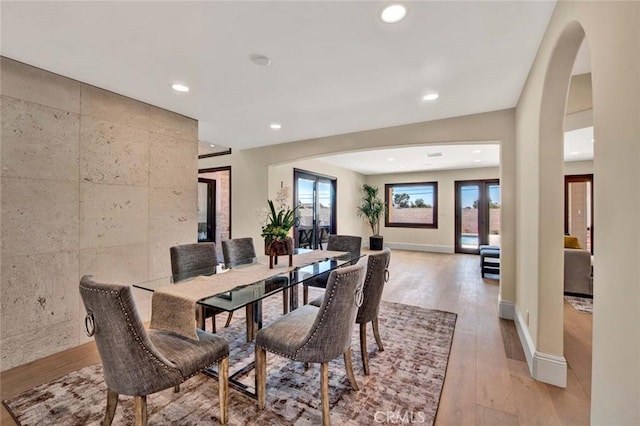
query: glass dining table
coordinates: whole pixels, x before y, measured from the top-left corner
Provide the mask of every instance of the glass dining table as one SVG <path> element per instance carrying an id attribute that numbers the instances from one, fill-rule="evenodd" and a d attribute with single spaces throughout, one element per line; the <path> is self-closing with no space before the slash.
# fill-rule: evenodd
<path id="1" fill-rule="evenodd" d="M 201 316 L 204 308 L 213 308 L 219 311 L 231 312 L 244 308 L 246 309 L 246 342 L 252 342 L 262 325 L 263 318 L 262 303 L 264 299 L 282 292 L 288 292 L 288 306 L 284 309 L 289 311 L 298 308 L 299 300 L 298 285 L 311 278 L 324 274 L 341 267 L 356 263 L 361 256 L 346 252 L 337 253 L 320 250 L 296 249 L 293 257 L 308 259 L 303 264 L 289 268 L 283 267 L 283 270 L 273 269 L 273 275 L 266 278 L 254 281 L 241 283 L 230 290 L 210 295 L 197 301 L 197 305 L 200 309 Z M 188 274 L 166 277 L 133 284 L 133 287 L 153 292 L 168 286 L 186 283 L 203 277 L 215 281 L 216 277 L 231 273 L 232 269 L 226 268 L 223 264 L 211 268 L 194 271 Z M 233 373 L 230 377 L 230 384 L 250 396 L 255 397 L 253 391 L 248 391 L 246 385 L 235 381 Z M 233 266 L 236 271 L 244 268 L 261 267 L 265 260 L 252 259 L 248 264 Z M 252 367 L 252 363 L 239 369 L 238 374 L 242 374 Z M 216 376 L 215 368 L 207 373 Z"/>
<path id="2" fill-rule="evenodd" d="M 246 308 L 247 314 L 247 340 L 251 342 L 262 325 L 262 317 L 261 300 L 284 291 L 288 291 L 288 307 L 284 310 L 295 310 L 299 305 L 298 286 L 306 280 L 356 262 L 361 256 L 346 252 L 336 256 L 325 257 L 322 250 L 295 249 L 294 257 L 308 253 L 318 253 L 321 258 L 310 263 L 279 271 L 274 268 L 272 276 L 254 281 L 240 283 L 231 290 L 209 295 L 197 301 L 198 305 L 203 308 L 211 308 L 221 311 L 232 312 L 242 308 Z M 222 275 L 232 270 L 221 264 L 215 267 L 194 271 L 188 274 L 170 276 L 133 284 L 133 287 L 153 292 L 167 286 L 184 283 L 199 277 L 209 277 L 215 279 L 214 275 Z M 233 269 L 239 270 L 259 264 L 258 259 L 254 258 L 242 265 L 235 266 Z"/>

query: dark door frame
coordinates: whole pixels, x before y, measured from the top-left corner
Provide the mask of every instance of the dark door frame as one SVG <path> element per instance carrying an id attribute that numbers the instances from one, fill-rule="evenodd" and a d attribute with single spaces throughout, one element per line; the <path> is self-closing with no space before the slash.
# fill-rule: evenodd
<path id="1" fill-rule="evenodd" d="M 328 182 L 331 186 L 331 199 L 332 204 L 331 215 L 329 230 L 329 234 L 335 234 L 337 231 L 337 178 L 332 176 L 317 173 L 305 170 L 294 168 L 293 170 L 294 194 L 294 205 L 297 206 L 299 199 L 297 180 L 301 177 L 306 179 L 313 180 L 316 182 L 314 186 L 314 205 L 317 199 L 317 192 L 315 186 L 317 186 L 317 182 L 320 181 Z M 320 242 L 318 238 L 319 232 L 316 221 L 316 213 L 314 208 L 312 223 L 313 230 L 312 235 L 311 248 L 318 248 Z M 295 246 L 299 247 L 299 239 L 298 224 L 294 228 L 294 234 Z"/>
<path id="2" fill-rule="evenodd" d="M 225 171 L 229 171 L 229 238 L 232 238 L 232 170 L 231 166 L 221 166 L 223 167 L 218 167 L 199 169 L 198 174 L 204 173 Z M 215 218 L 214 221 L 215 224 Z"/>
<path id="3" fill-rule="evenodd" d="M 216 242 L 215 239 L 216 224 L 215 217 L 216 195 L 216 180 L 212 179 L 202 178 L 198 177 L 198 183 L 203 183 L 207 185 L 207 205 L 206 220 L 207 236 L 210 238 L 202 239 L 198 236 L 198 242 Z"/>
<path id="4" fill-rule="evenodd" d="M 473 180 L 462 180 L 454 182 L 455 200 L 454 249 L 455 253 L 479 254 L 479 249 L 473 249 L 463 248 L 460 242 L 461 232 L 462 215 L 461 202 L 462 202 L 459 189 L 463 184 L 477 184 L 479 187 L 478 212 L 478 245 L 488 244 L 489 226 L 490 215 L 488 189 L 489 185 L 500 184 L 500 179 L 475 179 Z"/>
<path id="5" fill-rule="evenodd" d="M 594 254 L 594 222 L 595 224 L 594 215 L 595 215 L 594 208 L 594 174 L 580 174 L 576 175 L 565 175 L 564 196 L 564 230 L 565 234 L 569 233 L 569 207 L 568 203 L 569 193 L 569 183 L 590 182 L 590 203 L 591 223 L 589 224 L 590 244 L 591 253 Z"/>

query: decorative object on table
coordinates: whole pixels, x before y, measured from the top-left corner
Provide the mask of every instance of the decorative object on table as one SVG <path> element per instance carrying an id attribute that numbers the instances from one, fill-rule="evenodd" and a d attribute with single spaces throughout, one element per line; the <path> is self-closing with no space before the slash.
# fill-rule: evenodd
<path id="1" fill-rule="evenodd" d="M 296 221 L 295 214 L 296 208 L 290 208 L 287 202 L 288 198 L 288 187 L 283 187 L 277 192 L 276 202 L 267 199 L 268 207 L 265 218 L 262 224 L 262 231 L 261 235 L 265 240 L 265 252 L 269 257 L 269 262 L 270 268 L 273 268 L 274 260 L 277 265 L 277 256 L 285 255 L 289 256 L 289 267 L 293 266 L 293 241 L 289 234 Z"/>
<path id="2" fill-rule="evenodd" d="M 384 334 L 385 352 L 371 352 L 370 359 L 372 375 L 364 376 L 359 362 L 353 365 L 361 392 L 353 392 L 350 383 L 345 377 L 345 366 L 341 357 L 329 363 L 330 407 L 333 424 L 372 424 L 372 411 L 395 412 L 400 407 L 422 412 L 425 426 L 434 423 L 446 374 L 457 314 L 382 301 L 379 314 Z M 77 425 L 99 424 L 104 416 L 104 397 L 106 389 L 100 364 L 75 371 L 4 401 L 5 405 L 18 424 L 42 424 Z M 229 392 L 232 421 L 237 424 L 321 424 L 321 414 L 318 408 L 318 368 L 306 369 L 284 357 L 271 356 L 267 365 L 267 410 L 257 411 L 254 400 L 235 390 Z M 150 423 L 161 425 L 178 424 L 211 424 L 213 416 L 217 417 L 216 388 L 210 377 L 200 374 L 183 383 L 178 394 L 168 389 L 153 395 L 149 417 Z M 254 344 L 245 342 L 245 328 L 242 321 L 233 321 L 229 328 L 219 329 L 219 335 L 230 342 L 230 376 L 234 375 L 252 392 L 255 385 L 255 370 L 246 367 L 254 362 Z M 122 397 L 113 423 L 132 425 L 134 415 L 133 398 Z M 270 324 L 282 316 L 277 298 L 266 298 L 263 305 L 265 323 Z M 359 347 L 359 335 L 354 332 L 351 337 L 351 349 L 356 352 Z M 376 410 L 360 409 L 360 407 L 376 407 Z"/>
<path id="3" fill-rule="evenodd" d="M 372 232 L 372 236 L 370 236 L 370 241 L 369 248 L 372 250 L 383 250 L 383 237 L 379 235 L 380 225 L 380 220 L 385 212 L 385 206 L 383 202 L 378 196 L 379 187 L 363 184 L 362 189 L 363 195 L 361 205 L 357 207 L 358 215 L 366 220 L 371 228 Z"/>

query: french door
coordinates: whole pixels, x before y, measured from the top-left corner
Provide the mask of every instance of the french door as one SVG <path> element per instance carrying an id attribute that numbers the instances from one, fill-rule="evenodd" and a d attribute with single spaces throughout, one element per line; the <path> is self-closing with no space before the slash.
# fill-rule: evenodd
<path id="1" fill-rule="evenodd" d="M 323 244 L 327 241 L 328 235 L 336 232 L 336 188 L 337 182 L 336 178 L 317 174 L 297 169 L 294 169 L 294 199 L 297 206 L 296 216 L 297 220 L 294 229 L 294 235 L 295 247 L 310 248 L 314 249 L 323 248 Z"/>
<path id="2" fill-rule="evenodd" d="M 485 244 L 500 245 L 500 185 L 498 180 L 475 180 L 473 181 L 455 181 L 455 188 L 456 193 L 455 202 L 455 252 L 477 254 L 479 245 Z"/>
<path id="3" fill-rule="evenodd" d="M 565 233 L 577 237 L 581 247 L 593 253 L 593 174 L 587 175 L 573 175 L 565 176 Z"/>

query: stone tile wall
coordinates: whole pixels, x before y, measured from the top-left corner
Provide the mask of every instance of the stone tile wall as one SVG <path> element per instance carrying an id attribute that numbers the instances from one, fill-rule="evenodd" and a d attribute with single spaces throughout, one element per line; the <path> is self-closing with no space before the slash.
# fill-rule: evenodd
<path id="1" fill-rule="evenodd" d="M 197 238 L 197 121 L 162 109 L 5 58 L 0 58 L 1 119 L 0 180 L 0 248 L 1 316 L 0 321 L 1 371 L 86 342 L 83 330 L 84 309 L 77 288 L 81 275 L 94 274 L 98 280 L 117 283 L 133 283 L 170 274 L 169 246 L 194 242 Z M 135 291 L 142 315 L 148 320 L 150 296 L 141 291 Z"/>

